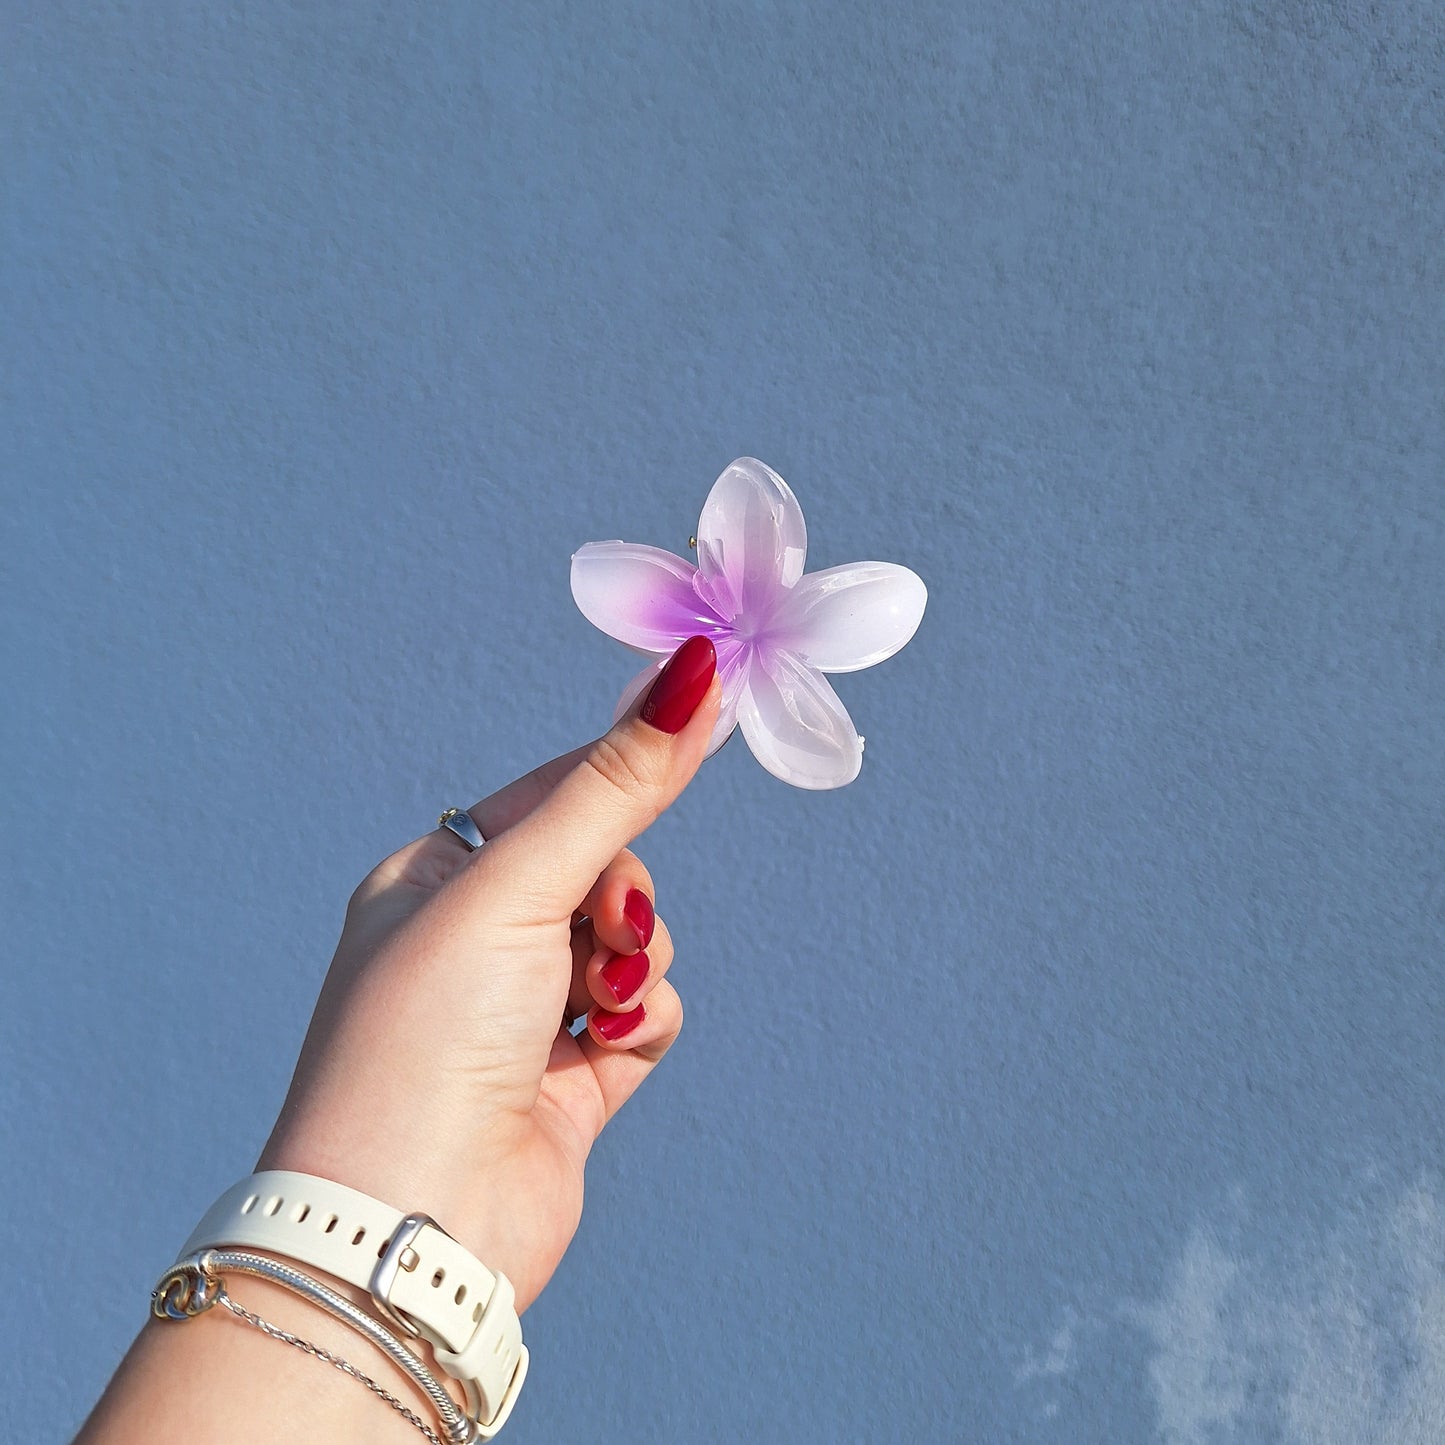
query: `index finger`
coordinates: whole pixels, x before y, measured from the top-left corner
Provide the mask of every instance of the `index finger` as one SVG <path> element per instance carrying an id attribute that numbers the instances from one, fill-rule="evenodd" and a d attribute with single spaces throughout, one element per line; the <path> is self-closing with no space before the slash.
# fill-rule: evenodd
<path id="1" fill-rule="evenodd" d="M 520 821 L 545 800 L 560 780 L 585 759 L 592 744 L 588 743 L 544 763 L 483 799 L 467 810 L 486 839 L 490 839 Z"/>

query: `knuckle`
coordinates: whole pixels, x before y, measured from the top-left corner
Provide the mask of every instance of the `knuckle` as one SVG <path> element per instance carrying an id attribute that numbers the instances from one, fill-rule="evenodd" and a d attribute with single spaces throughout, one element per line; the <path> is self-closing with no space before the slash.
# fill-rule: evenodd
<path id="1" fill-rule="evenodd" d="M 654 881 L 650 871 L 633 850 L 624 847 L 619 853 L 614 861 L 617 868 L 628 875 L 631 885 L 642 889 L 655 900 L 656 891 Z"/>
<path id="2" fill-rule="evenodd" d="M 656 918 L 653 936 L 646 949 L 655 974 L 659 975 L 666 971 L 674 959 L 674 944 L 667 926 L 661 918 Z"/>
<path id="3" fill-rule="evenodd" d="M 593 747 L 587 756 L 587 765 L 609 785 L 633 804 L 640 802 L 654 815 L 661 810 L 665 784 L 665 769 L 640 741 L 623 737 L 603 737 Z"/>
<path id="4" fill-rule="evenodd" d="M 683 1006 L 677 990 L 669 983 L 659 981 L 649 1002 L 654 1017 L 664 1030 L 663 1041 L 670 1042 L 680 1032 L 683 1020 Z"/>
<path id="5" fill-rule="evenodd" d="M 347 902 L 346 915 L 349 920 L 364 911 L 371 902 L 385 887 L 386 879 L 385 871 L 389 860 L 384 860 L 362 879 L 353 890 Z"/>
<path id="6" fill-rule="evenodd" d="M 662 999 L 649 999 L 649 1005 L 654 1008 L 654 1017 L 661 1017 L 664 1021 L 664 1032 L 648 1044 L 638 1049 L 639 1053 L 654 1063 L 661 1060 L 678 1038 L 683 1024 L 683 1009 L 680 998 L 674 990 L 668 990 L 671 995 L 664 1006 Z M 661 994 L 668 985 L 660 985 L 656 993 Z"/>

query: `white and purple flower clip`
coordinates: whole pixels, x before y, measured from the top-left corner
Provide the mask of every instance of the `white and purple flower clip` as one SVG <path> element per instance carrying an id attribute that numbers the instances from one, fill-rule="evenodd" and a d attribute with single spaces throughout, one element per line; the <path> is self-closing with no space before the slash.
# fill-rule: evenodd
<path id="1" fill-rule="evenodd" d="M 587 543 L 572 556 L 571 588 L 579 609 L 596 627 L 653 661 L 626 686 L 616 711 L 619 718 L 654 680 L 677 647 L 690 636 L 705 635 L 714 643 L 724 696 L 708 755 L 720 748 L 737 725 L 762 767 L 787 783 L 810 789 L 831 789 L 850 783 L 860 772 L 864 742 L 824 674 L 857 671 L 890 658 L 912 638 L 925 611 L 926 587 L 914 572 L 898 564 L 865 561 L 805 574 L 806 530 L 800 504 L 782 478 L 757 459 L 743 457 L 724 469 L 705 502 L 696 533 L 697 565 L 659 548 L 617 541 Z"/>

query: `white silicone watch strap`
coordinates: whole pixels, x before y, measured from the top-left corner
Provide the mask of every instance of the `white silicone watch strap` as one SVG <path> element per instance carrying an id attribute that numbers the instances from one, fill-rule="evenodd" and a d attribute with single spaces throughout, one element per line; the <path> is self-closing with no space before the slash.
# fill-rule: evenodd
<path id="1" fill-rule="evenodd" d="M 488 1439 L 506 1422 L 529 1364 L 510 1282 L 488 1269 L 437 1224 L 421 1224 L 402 1255 L 384 1299 L 432 1345 L 439 1366 L 462 1383 L 481 1438 Z M 243 1246 L 268 1251 L 315 1268 L 362 1289 L 371 1290 L 379 1262 L 407 1215 L 361 1192 L 315 1176 L 288 1171 L 262 1171 L 234 1184 L 207 1212 L 183 1246 L 182 1257 L 208 1247 Z"/>

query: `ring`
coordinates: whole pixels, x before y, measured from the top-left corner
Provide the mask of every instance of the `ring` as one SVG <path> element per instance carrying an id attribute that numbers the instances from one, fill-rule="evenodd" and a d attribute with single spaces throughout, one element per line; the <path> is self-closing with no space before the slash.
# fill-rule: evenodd
<path id="1" fill-rule="evenodd" d="M 449 830 L 460 839 L 470 852 L 480 849 L 486 840 L 477 825 L 468 812 L 453 807 L 442 813 L 438 820 L 438 825 Z"/>

